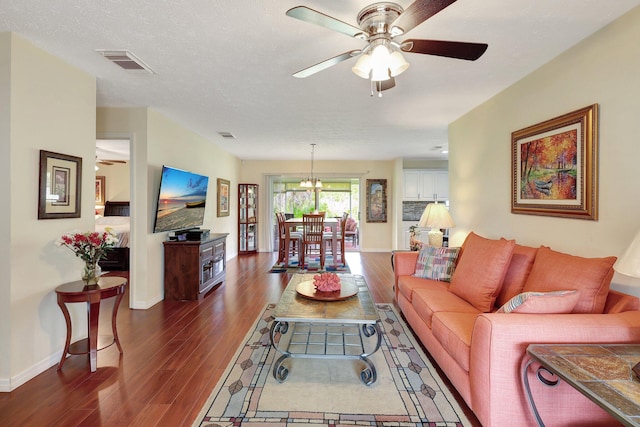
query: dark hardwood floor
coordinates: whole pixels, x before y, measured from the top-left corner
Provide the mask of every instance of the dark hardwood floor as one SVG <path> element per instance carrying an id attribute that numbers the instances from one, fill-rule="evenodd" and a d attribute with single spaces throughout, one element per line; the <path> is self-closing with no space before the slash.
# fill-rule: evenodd
<path id="1" fill-rule="evenodd" d="M 190 426 L 201 409 L 247 332 L 266 303 L 277 302 L 289 279 L 289 275 L 268 273 L 278 254 L 260 253 L 234 258 L 227 263 L 226 282 L 198 302 L 162 302 L 147 310 L 132 310 L 128 308 L 126 295 L 118 314 L 118 331 L 124 353 L 121 357 L 115 345 L 98 353 L 98 371 L 89 373 L 88 357 L 71 355 L 60 372 L 54 366 L 10 393 L 0 393 L 0 425 L 5 426 Z M 352 252 L 347 254 L 347 261 L 352 273 L 365 275 L 375 302 L 393 302 L 393 273 L 390 262 L 390 253 L 364 253 Z M 480 425 L 459 398 L 474 426 Z"/>

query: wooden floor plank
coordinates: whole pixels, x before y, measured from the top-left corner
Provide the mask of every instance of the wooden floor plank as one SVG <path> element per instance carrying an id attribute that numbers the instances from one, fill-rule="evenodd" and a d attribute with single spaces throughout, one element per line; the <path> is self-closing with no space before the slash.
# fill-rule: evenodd
<path id="1" fill-rule="evenodd" d="M 190 426 L 198 414 L 246 335 L 267 303 L 276 303 L 291 277 L 286 273 L 267 273 L 278 257 L 273 252 L 235 257 L 227 263 L 226 281 L 200 301 L 187 302 L 169 301 L 159 303 L 147 310 L 132 310 L 122 303 L 118 315 L 118 333 L 125 353 L 121 356 L 114 345 L 98 353 L 98 371 L 89 373 L 88 357 L 72 355 L 66 362 L 61 372 L 52 367 L 11 393 L 0 393 L 0 425 L 5 426 L 164 426 Z M 389 253 L 369 253 L 347 252 L 347 261 L 352 273 L 365 275 L 375 303 L 393 303 L 393 274 Z M 467 408 L 467 413 L 475 425 L 479 425 Z"/>

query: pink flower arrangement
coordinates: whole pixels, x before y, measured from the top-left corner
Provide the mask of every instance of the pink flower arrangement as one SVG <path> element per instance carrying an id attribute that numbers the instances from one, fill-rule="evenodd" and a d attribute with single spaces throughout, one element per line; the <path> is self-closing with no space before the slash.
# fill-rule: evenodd
<path id="1" fill-rule="evenodd" d="M 65 246 L 69 248 L 87 264 L 95 264 L 106 255 L 106 251 L 116 245 L 118 238 L 111 228 L 107 228 L 104 232 L 66 233 L 56 240 L 55 244 L 60 247 Z"/>
<path id="2" fill-rule="evenodd" d="M 313 279 L 313 283 L 317 291 L 324 292 L 332 292 L 341 290 L 341 286 L 340 279 L 338 275 L 334 273 L 324 273 L 320 274 L 314 275 Z"/>

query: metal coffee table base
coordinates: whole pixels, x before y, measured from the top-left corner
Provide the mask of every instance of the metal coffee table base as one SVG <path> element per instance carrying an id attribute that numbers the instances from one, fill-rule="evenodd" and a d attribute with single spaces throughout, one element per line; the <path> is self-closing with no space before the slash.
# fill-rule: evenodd
<path id="1" fill-rule="evenodd" d="M 348 323 L 298 322 L 279 321 L 275 320 L 272 325 L 270 331 L 270 338 L 272 346 L 282 354 L 274 364 L 273 369 L 273 376 L 279 382 L 285 381 L 289 374 L 289 369 L 282 364 L 289 358 L 320 358 L 343 359 L 359 359 L 367 365 L 360 373 L 360 378 L 363 383 L 368 386 L 374 383 L 377 379 L 376 369 L 369 357 L 380 348 L 382 336 L 378 322 L 372 323 Z M 280 339 L 276 340 L 276 334 L 280 334 Z M 281 342 L 284 348 L 280 347 Z M 367 351 L 368 346 L 371 350 Z"/>

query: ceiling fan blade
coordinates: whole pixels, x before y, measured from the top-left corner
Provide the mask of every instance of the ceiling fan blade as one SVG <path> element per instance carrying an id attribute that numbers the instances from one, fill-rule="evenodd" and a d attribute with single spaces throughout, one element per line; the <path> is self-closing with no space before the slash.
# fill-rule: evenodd
<path id="1" fill-rule="evenodd" d="M 319 72 L 337 64 L 360 54 L 362 50 L 353 50 L 331 58 L 301 70 L 293 74 L 294 77 L 299 78 L 304 78 Z"/>
<path id="2" fill-rule="evenodd" d="M 405 34 L 426 20 L 455 2 L 457 0 L 417 0 L 407 7 L 404 11 L 391 25 L 392 33 L 394 27 L 399 28 L 403 34 Z"/>
<path id="3" fill-rule="evenodd" d="M 355 38 L 357 35 L 362 34 L 362 30 L 356 27 L 325 14 L 304 6 L 297 6 L 287 11 L 286 15 L 300 20 L 318 25 L 347 35 Z"/>
<path id="4" fill-rule="evenodd" d="M 483 55 L 489 45 L 482 43 L 477 43 L 433 40 L 415 39 L 408 39 L 401 43 L 401 51 L 408 52 L 426 54 L 474 61 Z"/>
<path id="5" fill-rule="evenodd" d="M 376 83 L 376 87 L 378 92 L 384 91 L 392 88 L 396 86 L 395 78 L 391 76 L 388 80 L 375 82 Z"/>

